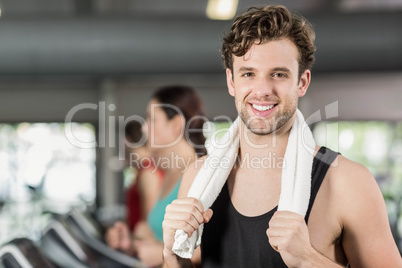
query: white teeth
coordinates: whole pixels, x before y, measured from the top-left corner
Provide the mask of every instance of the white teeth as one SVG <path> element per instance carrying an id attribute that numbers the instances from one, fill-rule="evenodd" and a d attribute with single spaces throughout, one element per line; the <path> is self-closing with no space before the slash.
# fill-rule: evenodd
<path id="1" fill-rule="evenodd" d="M 252 104 L 253 108 L 254 108 L 259 111 L 265 111 L 273 108 L 274 106 L 275 105 L 264 106 L 260 105 Z"/>

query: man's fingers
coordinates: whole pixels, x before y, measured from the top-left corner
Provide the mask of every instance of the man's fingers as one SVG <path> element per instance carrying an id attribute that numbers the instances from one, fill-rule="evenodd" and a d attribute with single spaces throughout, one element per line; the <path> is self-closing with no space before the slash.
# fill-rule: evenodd
<path id="1" fill-rule="evenodd" d="M 272 219 L 269 223 L 269 228 L 283 228 L 296 229 L 300 225 L 299 221 L 291 219 Z"/>
<path id="2" fill-rule="evenodd" d="M 197 208 L 200 212 L 204 211 L 204 208 L 202 204 L 199 200 L 195 199 L 196 198 L 186 197 L 188 198 L 183 198 L 174 200 L 172 203 L 172 204 L 183 205 L 191 205 Z"/>
<path id="3" fill-rule="evenodd" d="M 172 202 L 172 204 L 183 205 L 181 204 L 191 205 L 197 208 L 200 212 L 204 211 L 204 208 L 201 202 L 198 200 L 194 198 L 188 197 L 185 198 L 177 199 Z"/>
<path id="4" fill-rule="evenodd" d="M 288 238 L 289 232 L 290 231 L 285 228 L 268 228 L 266 232 L 268 239 L 269 242 L 273 249 L 279 252 L 280 251 L 286 248 L 286 241 L 288 241 L 287 236 Z"/>
<path id="5" fill-rule="evenodd" d="M 165 220 L 167 220 L 176 221 L 180 226 L 178 227 L 181 227 L 185 225 L 190 225 L 193 229 L 197 229 L 202 222 L 203 224 L 203 220 L 202 215 L 198 215 L 196 218 L 193 214 L 185 212 L 172 212 L 170 213 L 165 215 Z"/>
<path id="6" fill-rule="evenodd" d="M 273 248 L 275 250 L 279 252 L 288 250 L 291 245 L 303 231 L 303 228 L 306 227 L 305 224 L 304 217 L 298 214 L 292 212 L 284 211 L 276 211 L 269 223 L 269 227 L 266 232 L 269 242 Z"/>
<path id="7" fill-rule="evenodd" d="M 203 213 L 204 222 L 207 223 L 209 222 L 213 214 L 213 213 L 212 209 L 209 209 Z"/>
<path id="8" fill-rule="evenodd" d="M 284 211 L 277 211 L 273 216 L 270 221 L 269 224 L 269 228 L 282 228 L 291 229 L 295 231 L 297 231 L 301 229 L 305 223 L 304 220 L 303 216 L 300 215 L 295 213 Z"/>
<path id="9" fill-rule="evenodd" d="M 178 230 L 182 230 L 187 233 L 189 237 L 193 234 L 192 233 L 199 227 L 194 227 L 193 225 L 189 224 L 185 221 L 179 220 L 170 220 L 165 218 L 165 219 L 163 222 L 163 229 L 165 230 L 170 229 L 174 231 Z"/>
<path id="10" fill-rule="evenodd" d="M 272 239 L 280 237 L 284 237 L 291 236 L 293 232 L 292 231 L 292 230 L 285 228 L 268 228 L 266 232 L 267 235 L 269 239 Z"/>
<path id="11" fill-rule="evenodd" d="M 178 199 L 174 201 L 169 205 L 166 208 L 166 212 L 179 213 L 185 213 L 192 214 L 199 224 L 203 223 L 204 222 L 203 213 L 204 212 L 202 204 L 197 200 L 193 198 L 187 198 L 183 200 L 182 199 Z"/>
<path id="12" fill-rule="evenodd" d="M 179 229 L 185 231 L 190 237 L 194 231 L 194 230 L 198 229 L 201 224 L 209 221 L 212 216 L 212 210 L 208 210 L 204 212 L 204 208 L 200 201 L 194 198 L 185 198 L 181 199 L 174 200 L 171 204 L 166 207 L 166 211 L 164 219 L 163 226 L 164 230 L 170 229 L 173 230 L 177 230 Z"/>
<path id="13" fill-rule="evenodd" d="M 284 219 L 288 219 L 303 220 L 304 218 L 304 216 L 300 215 L 300 214 L 288 211 L 276 211 L 273 216 L 272 219 L 276 219 L 279 218 Z"/>
<path id="14" fill-rule="evenodd" d="M 283 249 L 281 241 L 278 239 L 269 239 L 269 242 L 271 246 L 275 251 L 279 252 Z"/>

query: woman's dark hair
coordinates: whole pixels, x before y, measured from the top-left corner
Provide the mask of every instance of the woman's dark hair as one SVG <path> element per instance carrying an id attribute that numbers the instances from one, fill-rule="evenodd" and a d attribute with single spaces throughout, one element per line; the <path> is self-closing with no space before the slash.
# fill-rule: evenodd
<path id="1" fill-rule="evenodd" d="M 174 85 L 176 86 L 167 86 L 159 88 L 151 97 L 161 104 L 163 104 L 162 109 L 166 114 L 168 119 L 171 119 L 180 113 L 184 116 L 185 122 L 185 137 L 192 147 L 193 146 L 198 156 L 202 156 L 207 154 L 205 146 L 205 138 L 202 131 L 206 119 L 201 100 L 194 89 L 188 86 Z"/>
<path id="2" fill-rule="evenodd" d="M 125 135 L 128 142 L 132 143 L 136 143 L 140 142 L 141 139 L 143 134 L 142 131 L 142 125 L 140 122 L 136 121 L 131 121 L 125 125 Z"/>

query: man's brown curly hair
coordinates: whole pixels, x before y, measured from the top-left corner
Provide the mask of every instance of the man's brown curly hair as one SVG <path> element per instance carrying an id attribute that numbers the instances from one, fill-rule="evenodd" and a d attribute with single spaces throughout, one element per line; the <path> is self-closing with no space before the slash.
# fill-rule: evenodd
<path id="1" fill-rule="evenodd" d="M 303 17 L 297 14 L 291 13 L 286 7 L 277 5 L 270 5 L 260 8 L 252 7 L 246 12 L 238 16 L 232 25 L 230 33 L 223 38 L 223 43 L 221 51 L 223 60 L 226 68 L 228 68 L 233 72 L 233 55 L 240 57 L 245 55 L 253 44 L 261 44 L 265 42 L 282 38 L 288 38 L 297 46 L 299 53 L 299 80 L 302 73 L 307 69 L 311 70 L 314 60 L 314 53 L 316 49 L 314 44 L 315 38 L 315 33 L 310 23 Z"/>

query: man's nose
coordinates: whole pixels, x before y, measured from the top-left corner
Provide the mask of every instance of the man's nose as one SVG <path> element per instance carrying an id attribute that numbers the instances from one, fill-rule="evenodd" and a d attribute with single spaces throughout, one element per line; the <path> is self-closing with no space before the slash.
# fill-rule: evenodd
<path id="1" fill-rule="evenodd" d="M 257 96 L 260 97 L 268 96 L 272 95 L 273 89 L 273 84 L 271 80 L 270 82 L 270 79 L 265 77 L 261 77 L 257 82 L 256 88 L 254 89 Z"/>

